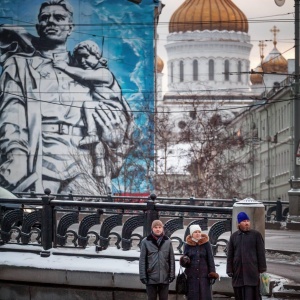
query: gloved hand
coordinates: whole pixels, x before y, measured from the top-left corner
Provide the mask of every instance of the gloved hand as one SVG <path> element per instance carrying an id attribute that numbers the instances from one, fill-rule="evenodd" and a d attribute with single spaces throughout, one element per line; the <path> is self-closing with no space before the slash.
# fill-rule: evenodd
<path id="1" fill-rule="evenodd" d="M 228 277 L 233 277 L 233 273 L 227 273 Z"/>
<path id="2" fill-rule="evenodd" d="M 183 267 L 185 267 L 190 264 L 190 258 L 188 256 L 184 255 L 180 257 L 180 265 Z"/>
<path id="3" fill-rule="evenodd" d="M 170 277 L 169 279 L 169 283 L 173 282 L 175 278 L 176 277 Z"/>
<path id="4" fill-rule="evenodd" d="M 145 278 L 139 280 L 141 281 L 141 282 L 146 285 L 147 283 L 147 279 Z"/>
<path id="5" fill-rule="evenodd" d="M 215 283 L 216 279 L 220 278 L 219 277 L 219 274 L 215 272 L 210 272 L 208 275 L 208 276 L 210 279 L 210 284 L 213 285 Z"/>
<path id="6" fill-rule="evenodd" d="M 208 275 L 209 278 L 214 279 L 218 279 L 219 278 L 219 274 L 215 272 L 210 272 Z"/>

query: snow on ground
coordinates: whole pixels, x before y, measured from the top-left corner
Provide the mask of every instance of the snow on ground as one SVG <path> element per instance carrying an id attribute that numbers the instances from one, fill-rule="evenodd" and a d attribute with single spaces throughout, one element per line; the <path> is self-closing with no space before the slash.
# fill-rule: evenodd
<path id="1" fill-rule="evenodd" d="M 266 255 L 266 259 L 267 257 L 268 261 L 275 262 L 290 263 L 300 265 L 300 253 L 290 254 L 288 255 L 276 252 L 274 253 L 267 253 Z"/>
<path id="2" fill-rule="evenodd" d="M 36 253 L 21 252 L 1 251 L 0 260 L 0 265 L 13 265 L 23 267 L 29 267 L 47 269 L 88 271 L 95 272 L 101 272 L 135 274 L 139 274 L 139 249 L 123 251 L 114 247 L 110 247 L 105 250 L 96 252 L 96 246 L 89 246 L 85 249 L 79 248 L 53 248 L 49 249 L 50 255 L 47 257 L 40 256 L 40 251 L 44 250 L 39 246 L 25 246 Z M 268 259 L 284 261 L 288 263 L 300 263 L 300 259 L 299 255 L 295 255 L 289 256 L 277 253 L 275 254 L 268 254 Z M 222 255 L 215 258 L 216 270 L 220 276 L 220 281 L 226 277 L 226 257 Z M 282 286 L 290 281 L 277 275 L 270 274 L 271 280 L 276 282 L 273 291 L 278 291 L 284 288 Z M 12 250 L 21 250 L 23 246 L 10 244 L 1 246 L 1 249 Z M 176 274 L 179 270 L 179 253 L 176 256 Z M 281 299 L 264 296 L 263 300 Z"/>
<path id="3" fill-rule="evenodd" d="M 38 252 L 37 253 L 19 252 L 12 252 L 13 250 L 19 250 L 23 248 L 21 245 L 7 245 L 1 246 L 2 249 L 11 250 L 11 251 L 2 251 L 0 257 L 0 264 L 5 265 L 12 265 L 26 267 L 32 267 L 48 269 L 69 270 L 87 270 L 101 272 L 105 272 L 138 274 L 138 268 L 139 250 L 133 250 L 123 251 L 114 247 L 109 247 L 105 250 L 97 252 L 95 246 L 89 246 L 85 249 L 79 248 L 52 248 L 48 250 L 50 252 L 50 256 L 46 257 L 41 257 L 38 251 L 43 251 L 42 247 L 38 246 L 26 246 L 26 249 Z M 226 270 L 226 257 L 224 256 L 215 257 L 216 270 L 221 278 L 227 277 Z M 279 260 L 288 260 L 300 262 L 300 258 L 289 257 L 285 255 L 280 255 L 274 254 L 273 259 L 277 261 Z M 274 275 L 270 275 L 279 285 L 287 280 Z M 179 267 L 179 262 L 178 262 L 180 255 L 176 255 L 176 268 L 178 273 Z"/>
<path id="4" fill-rule="evenodd" d="M 87 247 L 86 249 L 72 248 L 63 249 L 59 248 L 54 248 L 47 250 L 50 252 L 50 256 L 46 257 L 41 257 L 39 253 L 17 252 L 19 253 L 9 251 L 1 252 L 0 260 L 0 264 L 5 265 L 12 265 L 26 267 L 63 270 L 85 270 L 101 272 L 126 273 L 135 274 L 138 270 L 138 260 L 131 260 L 138 255 L 136 251 L 132 250 L 126 251 L 119 250 L 114 247 L 110 247 L 106 250 L 98 253 L 95 251 L 95 247 Z M 102 257 L 105 255 L 120 257 L 125 255 L 130 260 L 123 259 Z M 6 247 L 10 249 L 19 247 L 18 245 L 10 246 L 5 245 L 0 248 Z M 32 250 L 38 250 L 38 247 L 32 247 Z"/>

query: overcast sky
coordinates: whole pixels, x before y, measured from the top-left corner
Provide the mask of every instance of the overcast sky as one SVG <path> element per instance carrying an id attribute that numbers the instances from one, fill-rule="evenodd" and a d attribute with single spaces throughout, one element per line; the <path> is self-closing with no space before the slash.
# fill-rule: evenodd
<path id="1" fill-rule="evenodd" d="M 253 46 L 250 56 L 250 67 L 255 68 L 260 62 L 260 54 L 258 44 L 260 40 L 265 40 L 266 47 L 264 51 L 265 58 L 273 48 L 273 35 L 270 31 L 274 25 L 281 31 L 277 35 L 277 48 L 283 55 L 287 59 L 295 57 L 294 50 L 294 36 L 295 32 L 294 27 L 294 0 L 286 0 L 283 6 L 279 7 L 276 5 L 274 0 L 232 0 L 243 12 L 247 16 L 249 24 L 249 34 L 251 38 L 251 42 Z M 168 23 L 172 15 L 175 11 L 185 0 L 162 0 L 162 2 L 165 6 L 159 19 L 158 31 L 159 37 L 157 54 L 163 59 L 165 66 L 163 73 L 166 73 L 167 54 L 164 47 L 168 33 Z"/>

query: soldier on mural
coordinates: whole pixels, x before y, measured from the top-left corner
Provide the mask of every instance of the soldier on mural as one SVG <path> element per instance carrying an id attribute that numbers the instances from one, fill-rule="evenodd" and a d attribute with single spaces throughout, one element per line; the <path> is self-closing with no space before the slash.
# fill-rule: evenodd
<path id="1" fill-rule="evenodd" d="M 89 157 L 92 150 L 79 145 L 88 134 L 82 111 L 84 103 L 92 103 L 95 99 L 90 90 L 90 86 L 86 86 L 83 81 L 59 69 L 55 62 L 64 60 L 67 65 L 72 65 L 73 61 L 71 56 L 66 47 L 66 43 L 73 30 L 73 9 L 66 0 L 52 0 L 42 4 L 38 16 L 37 32 L 39 37 L 32 36 L 22 28 L 4 27 L 0 28 L 2 74 L 0 80 L 0 148 L 1 152 L 0 167 L 0 184 L 16 191 L 23 191 L 34 188 L 40 192 L 49 187 L 53 193 L 73 191 L 76 184 L 82 184 L 86 175 L 78 166 L 77 162 L 78 158 Z M 93 121 L 96 125 L 99 142 L 94 144 L 93 157 L 89 162 L 91 166 L 85 170 L 93 170 L 93 164 L 97 157 L 97 150 L 104 157 L 105 161 L 101 179 L 103 184 L 100 192 L 106 193 L 111 191 L 111 179 L 117 177 L 124 160 L 131 148 L 132 115 L 126 101 L 120 95 L 117 101 L 113 101 L 104 95 L 101 100 L 93 104 Z M 92 176 L 97 177 L 94 172 Z"/>

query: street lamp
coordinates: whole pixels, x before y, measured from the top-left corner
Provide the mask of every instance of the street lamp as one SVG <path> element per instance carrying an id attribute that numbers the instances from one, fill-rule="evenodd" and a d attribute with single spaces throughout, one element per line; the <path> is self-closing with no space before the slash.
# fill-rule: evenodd
<path id="1" fill-rule="evenodd" d="M 300 109 L 299 86 L 299 39 L 300 35 L 299 26 L 299 0 L 295 0 L 295 86 L 294 109 L 294 171 L 294 176 L 290 179 L 291 189 L 288 193 L 289 195 L 289 211 L 290 219 L 300 221 Z M 284 4 L 284 0 L 275 0 L 275 2 L 278 6 L 282 1 Z M 279 4 L 276 3 L 279 2 Z"/>
<path id="2" fill-rule="evenodd" d="M 278 6 L 282 6 L 285 2 L 285 0 L 275 0 L 276 5 Z"/>

